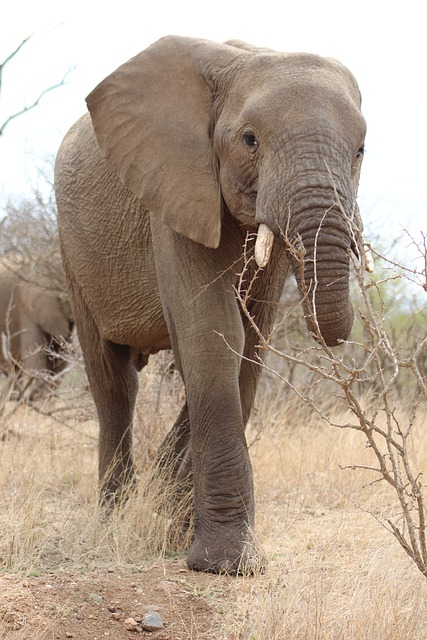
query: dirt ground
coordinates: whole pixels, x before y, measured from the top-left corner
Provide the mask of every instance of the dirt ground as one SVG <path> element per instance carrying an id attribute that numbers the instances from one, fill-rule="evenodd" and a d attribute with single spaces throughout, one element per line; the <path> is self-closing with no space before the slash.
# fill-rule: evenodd
<path id="1" fill-rule="evenodd" d="M 55 639 L 98 640 L 109 638 L 122 640 L 134 637 L 147 637 L 159 640 L 185 640 L 193 638 L 212 638 L 212 629 L 218 614 L 218 595 L 226 597 L 235 582 L 234 578 L 192 573 L 186 567 L 184 558 L 167 560 L 142 568 L 139 573 L 121 573 L 118 569 L 94 570 L 90 572 L 55 573 L 21 578 L 14 575 L 3 575 L 0 579 L 0 639 L 5 640 Z M 160 616 L 165 629 L 157 631 L 142 630 L 141 623 L 147 611 L 156 611 Z M 215 596 L 216 608 L 208 601 Z"/>

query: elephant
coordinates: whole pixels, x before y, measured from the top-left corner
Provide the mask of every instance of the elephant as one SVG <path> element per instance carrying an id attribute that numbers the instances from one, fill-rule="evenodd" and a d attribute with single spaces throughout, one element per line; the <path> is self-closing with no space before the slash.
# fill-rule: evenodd
<path id="1" fill-rule="evenodd" d="M 175 477 L 181 479 L 191 470 L 195 530 L 187 556 L 187 566 L 193 570 L 237 574 L 262 570 L 267 560 L 256 537 L 253 477 L 245 434 L 260 374 L 258 358 L 264 357 L 250 316 L 265 336 L 270 332 L 287 273 L 294 273 L 311 334 L 333 347 L 348 339 L 354 318 L 349 291 L 351 251 L 363 262 L 362 222 L 356 201 L 366 130 L 359 88 L 351 72 L 336 60 L 309 53 L 282 53 L 233 40 L 222 44 L 192 37 L 165 36 L 132 58 L 99 83 L 86 98 L 88 111 L 74 124 L 61 143 L 55 163 L 55 183 L 61 251 L 87 374 L 99 417 L 99 477 L 101 501 L 113 503 L 136 478 L 132 451 L 132 420 L 138 385 L 137 373 L 153 353 L 171 348 L 185 388 L 186 402 L 160 451 L 170 451 Z M 235 288 L 243 269 L 251 285 L 246 314 L 236 298 Z"/>
<path id="2" fill-rule="evenodd" d="M 51 292 L 34 281 L 27 271 L 17 260 L 4 258 L 0 264 L 0 333 L 2 337 L 0 352 L 0 369 L 9 374 L 12 369 L 27 372 L 47 372 L 53 375 L 60 373 L 66 367 L 66 362 L 61 356 L 63 341 L 70 341 L 74 322 L 69 300 L 58 292 Z"/>

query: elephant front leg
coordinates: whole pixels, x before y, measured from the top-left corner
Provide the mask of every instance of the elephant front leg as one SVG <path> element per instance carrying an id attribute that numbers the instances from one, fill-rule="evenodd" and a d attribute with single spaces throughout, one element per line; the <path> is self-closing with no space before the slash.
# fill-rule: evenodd
<path id="1" fill-rule="evenodd" d="M 202 316 L 202 310 L 198 309 L 195 315 L 198 319 L 193 324 L 191 316 L 187 313 L 185 319 L 176 311 L 174 316 L 168 314 L 175 357 L 182 374 L 186 390 L 189 423 L 194 502 L 194 539 L 188 553 L 187 563 L 191 569 L 221 573 L 252 573 L 263 568 L 265 560 L 254 535 L 254 498 L 252 469 L 246 442 L 239 379 L 241 359 L 237 354 L 243 351 L 245 335 L 237 305 L 233 297 L 225 296 L 221 317 L 222 327 L 227 343 L 219 334 L 213 314 Z"/>
<path id="2" fill-rule="evenodd" d="M 189 389 L 188 400 L 190 409 L 191 439 L 194 486 L 195 537 L 188 554 L 188 566 L 193 570 L 223 573 L 252 573 L 263 568 L 265 561 L 254 534 L 254 500 L 252 470 L 244 434 L 244 428 L 240 405 L 236 400 L 239 396 L 238 388 L 226 388 L 214 381 L 219 372 L 212 372 L 212 376 L 207 376 L 210 382 L 204 392 Z"/>
<path id="3" fill-rule="evenodd" d="M 176 363 L 184 382 L 187 398 L 194 499 L 194 538 L 187 557 L 188 566 L 193 570 L 234 573 L 253 573 L 264 566 L 264 557 L 256 542 L 254 531 L 254 498 L 252 470 L 245 438 L 240 384 L 241 356 L 245 342 L 245 333 L 239 308 L 233 289 L 235 268 L 230 269 L 241 254 L 243 240 L 238 227 L 226 219 L 221 243 L 218 249 L 210 250 L 172 231 L 152 216 L 152 235 L 160 294 Z"/>

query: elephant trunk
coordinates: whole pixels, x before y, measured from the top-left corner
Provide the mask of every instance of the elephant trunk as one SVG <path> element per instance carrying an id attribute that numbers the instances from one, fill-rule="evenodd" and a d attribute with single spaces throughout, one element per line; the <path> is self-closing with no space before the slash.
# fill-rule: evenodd
<path id="1" fill-rule="evenodd" d="M 348 338 L 352 327 L 354 316 L 349 293 L 349 276 L 351 237 L 349 223 L 344 218 L 341 211 L 331 209 L 327 211 L 323 210 L 303 216 L 305 224 L 296 219 L 290 230 L 291 259 L 299 290 L 302 298 L 307 326 L 316 338 L 322 337 L 328 346 L 335 346 Z"/>
<path id="2" fill-rule="evenodd" d="M 331 147 L 329 139 L 315 140 L 317 152 L 313 152 L 312 139 L 304 135 L 298 155 L 289 160 L 288 153 L 281 149 L 273 164 L 264 163 L 264 173 L 260 171 L 255 220 L 259 229 L 255 249 L 255 256 L 258 266 L 263 267 L 267 264 L 273 234 L 283 242 L 287 248 L 301 297 L 308 329 L 318 340 L 323 339 L 328 346 L 334 346 L 347 339 L 352 328 L 354 316 L 349 293 L 350 252 L 352 248 L 362 255 L 363 249 L 356 246 L 356 231 L 362 231 L 362 223 L 356 207 L 354 188 L 350 171 L 343 170 L 340 160 L 345 150 L 337 143 Z M 371 270 L 372 264 L 367 254 L 363 260 L 367 269 Z"/>
<path id="3" fill-rule="evenodd" d="M 307 325 L 310 332 L 318 339 L 322 338 L 328 346 L 335 346 L 348 338 L 352 327 L 354 316 L 349 294 L 349 282 L 350 252 L 354 237 L 351 228 L 352 223 L 345 217 L 342 204 L 338 205 L 336 201 L 335 192 L 329 189 L 316 189 L 317 201 L 308 203 L 307 199 L 298 206 L 294 200 L 294 210 L 288 219 L 280 223 L 280 216 L 274 216 L 274 222 L 269 219 L 273 217 L 264 213 L 272 208 L 264 207 L 257 214 L 259 225 L 254 257 L 259 267 L 266 267 L 274 235 L 283 238 L 288 250 L 302 301 Z M 350 198 L 342 197 L 340 202 L 347 202 L 347 210 L 351 207 Z"/>

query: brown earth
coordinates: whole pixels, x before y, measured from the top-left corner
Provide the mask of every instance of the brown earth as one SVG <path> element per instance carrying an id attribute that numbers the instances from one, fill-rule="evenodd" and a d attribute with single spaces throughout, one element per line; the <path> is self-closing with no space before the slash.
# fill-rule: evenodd
<path id="1" fill-rule="evenodd" d="M 142 569 L 140 573 L 123 573 L 116 569 L 54 573 L 36 577 L 18 577 L 14 575 L 3 575 L 0 579 L 0 638 L 6 640 L 54 639 L 97 640 L 108 638 L 122 640 L 134 637 L 147 637 L 159 640 L 181 640 L 193 638 L 213 638 L 212 631 L 218 615 L 218 596 L 225 598 L 235 582 L 234 578 L 192 573 L 186 567 L 182 558 L 162 561 Z M 158 612 L 164 624 L 164 630 L 152 632 L 142 630 L 139 621 L 148 610 Z M 134 631 L 126 629 L 133 624 L 125 622 L 132 617 L 138 624 Z M 214 595 L 216 604 L 215 609 L 209 601 Z"/>

